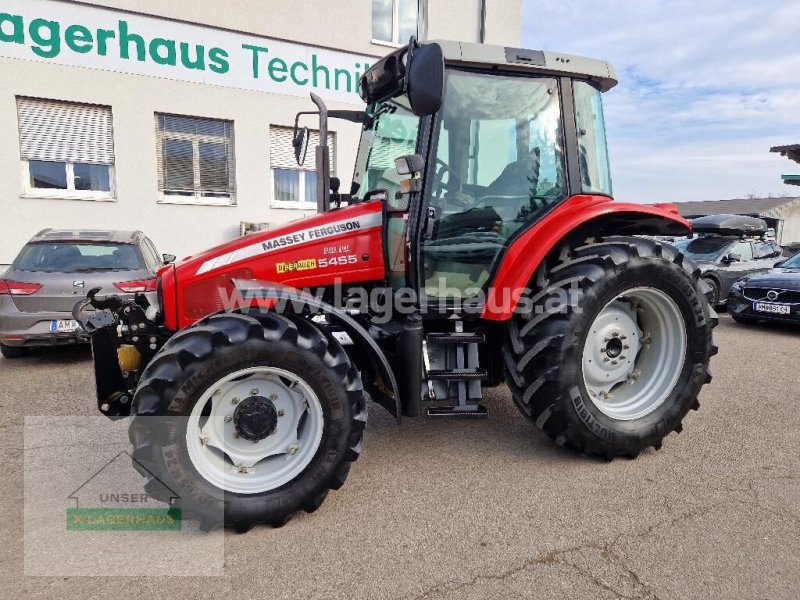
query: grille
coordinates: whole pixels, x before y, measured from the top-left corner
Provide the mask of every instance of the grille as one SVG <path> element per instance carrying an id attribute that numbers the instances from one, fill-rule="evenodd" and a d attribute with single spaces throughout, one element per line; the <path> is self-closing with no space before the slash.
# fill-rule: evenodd
<path id="1" fill-rule="evenodd" d="M 776 288 L 753 288 L 745 287 L 744 294 L 747 299 L 752 301 L 775 302 L 783 304 L 800 304 L 800 291 L 787 290 L 783 290 Z M 779 294 L 773 301 L 768 296 L 768 294 L 773 291 Z"/>

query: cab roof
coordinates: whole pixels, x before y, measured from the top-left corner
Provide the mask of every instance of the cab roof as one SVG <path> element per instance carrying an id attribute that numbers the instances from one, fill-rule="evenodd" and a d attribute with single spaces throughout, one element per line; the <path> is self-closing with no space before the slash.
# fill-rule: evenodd
<path id="1" fill-rule="evenodd" d="M 431 40 L 424 43 L 435 43 L 441 46 L 446 64 L 479 67 L 491 67 L 506 71 L 528 72 L 532 71 L 547 74 L 557 74 L 585 79 L 595 82 L 603 92 L 610 90 L 619 82 L 613 65 L 605 61 L 562 53 L 444 40 Z"/>

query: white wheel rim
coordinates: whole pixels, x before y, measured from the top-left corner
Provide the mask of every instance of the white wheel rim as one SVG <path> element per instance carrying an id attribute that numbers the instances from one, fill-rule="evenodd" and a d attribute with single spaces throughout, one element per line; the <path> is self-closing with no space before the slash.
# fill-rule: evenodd
<path id="1" fill-rule="evenodd" d="M 602 309 L 591 326 L 583 349 L 582 372 L 585 387 L 593 404 L 604 414 L 614 419 L 627 421 L 641 418 L 651 413 L 663 404 L 674 390 L 683 368 L 688 344 L 686 328 L 681 311 L 673 299 L 661 290 L 649 287 L 637 287 L 620 294 Z"/>
<path id="2" fill-rule="evenodd" d="M 244 494 L 256 494 L 276 489 L 298 477 L 312 461 L 320 446 L 324 425 L 323 410 L 318 397 L 306 382 L 291 372 L 273 367 L 252 367 L 233 372 L 213 384 L 195 404 L 188 419 L 186 437 L 188 453 L 194 467 L 202 477 L 215 486 L 229 492 Z M 252 396 L 267 398 L 273 403 L 277 416 L 277 425 L 266 438 L 254 442 L 238 435 L 233 418 L 237 405 Z"/>

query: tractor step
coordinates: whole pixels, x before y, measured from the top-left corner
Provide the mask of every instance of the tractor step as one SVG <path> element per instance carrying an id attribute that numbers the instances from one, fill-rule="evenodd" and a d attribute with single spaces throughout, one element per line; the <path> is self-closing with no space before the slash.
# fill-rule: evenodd
<path id="1" fill-rule="evenodd" d="M 431 343 L 448 344 L 484 343 L 487 340 L 485 334 L 481 332 L 435 332 L 426 334 L 426 341 Z"/>
<path id="2" fill-rule="evenodd" d="M 486 342 L 485 333 L 464 331 L 463 322 L 457 320 L 452 331 L 439 331 L 427 333 L 423 346 L 424 368 L 428 393 L 426 399 L 434 404 L 428 406 L 427 415 L 434 417 L 486 417 L 487 411 L 480 403 L 482 399 L 481 381 L 488 379 L 488 372 L 479 366 L 479 345 Z M 442 405 L 443 402 L 453 402 L 453 405 Z"/>
<path id="3" fill-rule="evenodd" d="M 487 417 L 488 413 L 487 409 L 482 405 L 458 405 L 456 406 L 443 406 L 429 407 L 427 411 L 428 416 L 433 417 L 453 417 L 476 418 L 483 418 Z"/>
<path id="4" fill-rule="evenodd" d="M 432 380 L 451 381 L 477 381 L 484 380 L 488 377 L 486 370 L 481 368 L 455 368 L 457 369 L 433 370 L 428 372 L 428 378 Z"/>

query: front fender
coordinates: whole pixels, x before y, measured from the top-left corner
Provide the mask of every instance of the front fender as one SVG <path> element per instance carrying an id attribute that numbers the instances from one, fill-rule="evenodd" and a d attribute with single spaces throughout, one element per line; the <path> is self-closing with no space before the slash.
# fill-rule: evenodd
<path id="1" fill-rule="evenodd" d="M 513 241 L 501 257 L 500 265 L 487 292 L 482 318 L 495 321 L 506 321 L 513 315 L 520 297 L 544 258 L 570 236 L 583 237 L 600 237 L 606 235 L 656 235 L 679 236 L 687 235 L 692 231 L 689 222 L 679 216 L 674 205 L 645 205 L 617 202 L 607 196 L 578 195 L 570 198 Z"/>
<path id="2" fill-rule="evenodd" d="M 245 306 L 271 310 L 281 313 L 324 315 L 349 336 L 353 343 L 363 351 L 360 367 L 366 372 L 363 381 L 365 388 L 373 400 L 388 410 L 400 422 L 401 415 L 399 390 L 397 382 L 388 360 L 380 347 L 369 334 L 365 328 L 342 310 L 306 292 L 274 282 L 251 280 L 233 279 L 233 284 Z"/>

